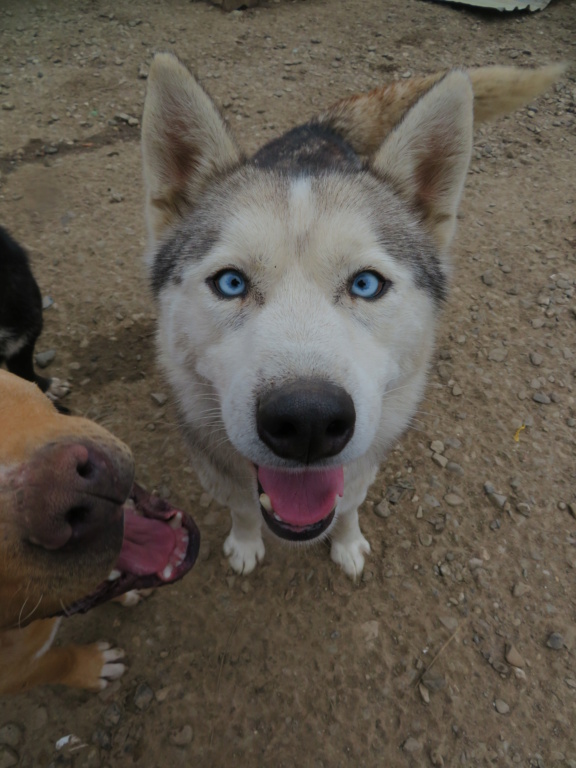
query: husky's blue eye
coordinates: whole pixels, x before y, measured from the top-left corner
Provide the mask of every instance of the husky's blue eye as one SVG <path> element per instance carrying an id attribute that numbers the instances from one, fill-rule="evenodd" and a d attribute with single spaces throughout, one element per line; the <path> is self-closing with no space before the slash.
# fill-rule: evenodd
<path id="1" fill-rule="evenodd" d="M 374 299 L 381 296 L 390 284 L 388 281 L 375 271 L 362 271 L 353 278 L 350 284 L 350 293 L 354 296 L 365 299 Z"/>
<path id="2" fill-rule="evenodd" d="M 216 292 L 224 298 L 234 298 L 243 297 L 247 291 L 247 280 L 239 271 L 232 269 L 227 269 L 216 274 L 212 280 L 212 284 Z"/>

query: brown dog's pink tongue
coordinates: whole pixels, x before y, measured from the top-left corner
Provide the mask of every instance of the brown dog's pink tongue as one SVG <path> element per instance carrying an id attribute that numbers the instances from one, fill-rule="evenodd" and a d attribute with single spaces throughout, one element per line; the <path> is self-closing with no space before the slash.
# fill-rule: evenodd
<path id="1" fill-rule="evenodd" d="M 344 486 L 343 467 L 323 470 L 288 471 L 265 467 L 259 467 L 258 472 L 258 479 L 264 491 L 270 498 L 274 512 L 285 522 L 299 526 L 311 525 L 323 519 L 334 509 L 337 496 L 343 496 Z"/>
<path id="2" fill-rule="evenodd" d="M 121 551 L 115 568 L 137 575 L 147 575 L 162 572 L 169 562 L 177 542 L 177 532 L 164 522 L 139 516 L 125 509 L 124 520 L 124 539 Z"/>

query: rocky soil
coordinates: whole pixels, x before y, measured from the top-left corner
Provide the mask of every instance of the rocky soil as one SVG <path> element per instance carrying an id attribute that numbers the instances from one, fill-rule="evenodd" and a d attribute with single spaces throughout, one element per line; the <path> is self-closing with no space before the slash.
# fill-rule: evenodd
<path id="1" fill-rule="evenodd" d="M 140 262 L 144 246 L 139 129 L 148 66 L 155 50 L 174 50 L 198 72 L 248 151 L 347 93 L 371 88 L 380 82 L 461 64 L 511 63 L 526 66 L 576 58 L 576 1 L 556 0 L 543 12 L 502 15 L 419 0 L 265 0 L 256 8 L 227 14 L 205 2 L 4 0 L 0 8 L 0 221 L 28 247 L 45 299 L 45 329 L 37 351 L 56 352 L 46 371 L 72 381 L 69 408 L 102 422 L 132 446 L 140 480 L 194 514 L 204 534 L 200 561 L 184 582 L 155 594 L 133 610 L 110 605 L 65 623 L 59 641 L 107 639 L 126 649 L 130 669 L 100 695 L 46 688 L 0 702 L 0 768 L 167 766 L 527 766 L 576 766 L 576 114 L 575 70 L 535 104 L 478 132 L 454 250 L 456 268 L 427 394 L 412 428 L 392 451 L 362 511 L 361 523 L 373 549 L 360 585 L 354 585 L 332 565 L 325 546 L 297 551 L 268 540 L 266 562 L 247 578 L 233 575 L 220 551 L 230 520 L 198 487 L 177 429 L 171 397 L 154 361 L 154 309 Z"/>

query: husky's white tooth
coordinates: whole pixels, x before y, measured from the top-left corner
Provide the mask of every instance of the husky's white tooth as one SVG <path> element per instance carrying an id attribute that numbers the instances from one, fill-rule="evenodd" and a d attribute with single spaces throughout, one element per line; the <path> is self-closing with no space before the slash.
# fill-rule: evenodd
<path id="1" fill-rule="evenodd" d="M 181 512 L 177 512 L 169 521 L 169 526 L 173 529 L 178 529 L 182 527 L 182 514 Z"/>
<path id="2" fill-rule="evenodd" d="M 121 576 L 121 571 L 117 570 L 118 569 L 113 569 L 109 574 L 106 580 L 111 582 L 116 580 L 117 579 Z"/>
<path id="3" fill-rule="evenodd" d="M 162 573 L 162 578 L 167 580 L 170 579 L 173 573 L 174 569 L 172 565 L 168 564 Z"/>
<path id="4" fill-rule="evenodd" d="M 259 499 L 260 503 L 263 508 L 270 514 L 274 511 L 272 505 L 270 498 L 266 493 L 261 493 Z"/>

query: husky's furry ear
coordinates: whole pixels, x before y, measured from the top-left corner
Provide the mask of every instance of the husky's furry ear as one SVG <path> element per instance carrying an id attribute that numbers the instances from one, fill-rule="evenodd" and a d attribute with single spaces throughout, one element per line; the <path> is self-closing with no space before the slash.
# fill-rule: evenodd
<path id="1" fill-rule="evenodd" d="M 370 164 L 375 173 L 385 178 L 420 217 L 442 252 L 447 249 L 455 228 L 457 211 L 471 156 L 473 129 L 473 92 L 468 75 L 461 71 L 452 71 L 421 97 L 389 135 L 374 156 Z"/>
<path id="2" fill-rule="evenodd" d="M 142 143 L 148 231 L 151 241 L 157 240 L 163 230 L 192 207 L 209 179 L 237 164 L 242 156 L 227 129 L 222 117 L 209 97 L 182 63 L 173 55 L 164 53 L 156 55 L 150 68 L 143 118 Z"/>

